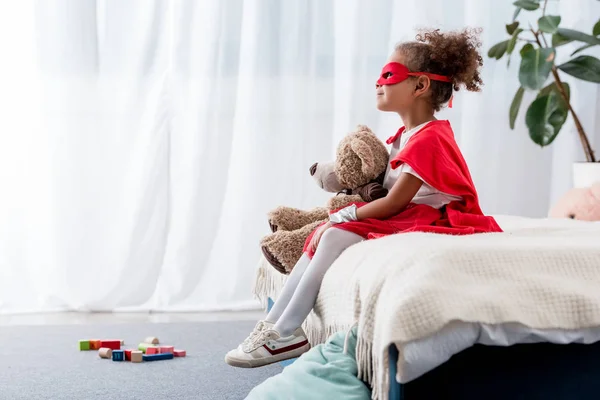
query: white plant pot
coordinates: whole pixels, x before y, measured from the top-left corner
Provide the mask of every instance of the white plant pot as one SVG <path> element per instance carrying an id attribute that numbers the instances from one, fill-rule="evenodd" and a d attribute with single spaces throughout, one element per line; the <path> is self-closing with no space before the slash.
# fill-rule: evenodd
<path id="1" fill-rule="evenodd" d="M 573 163 L 573 186 L 576 188 L 580 188 L 589 187 L 596 182 L 600 182 L 600 162 L 582 162 L 578 163 Z"/>

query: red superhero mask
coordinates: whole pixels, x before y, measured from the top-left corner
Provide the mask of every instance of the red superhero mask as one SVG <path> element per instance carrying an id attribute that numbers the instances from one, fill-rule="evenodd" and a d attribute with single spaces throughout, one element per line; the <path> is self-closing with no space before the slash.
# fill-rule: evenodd
<path id="1" fill-rule="evenodd" d="M 410 72 L 406 66 L 400 63 L 394 62 L 390 62 L 384 66 L 380 77 L 376 83 L 376 87 L 387 85 L 391 85 L 399 83 L 405 80 L 410 76 L 426 76 L 433 80 L 444 82 L 452 82 L 449 77 L 426 72 Z M 452 108 L 452 97 L 449 103 L 449 107 Z"/>
<path id="2" fill-rule="evenodd" d="M 380 77 L 377 81 L 377 86 L 390 85 L 399 83 L 405 80 L 410 76 L 426 76 L 433 80 L 445 82 L 451 82 L 451 78 L 444 76 L 426 72 L 410 72 L 408 68 L 404 65 L 396 62 L 390 62 L 384 66 Z"/>

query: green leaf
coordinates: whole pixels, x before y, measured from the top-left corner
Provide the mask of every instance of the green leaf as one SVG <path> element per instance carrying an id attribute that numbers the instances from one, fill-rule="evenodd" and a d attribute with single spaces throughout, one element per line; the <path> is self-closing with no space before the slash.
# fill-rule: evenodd
<path id="1" fill-rule="evenodd" d="M 558 68 L 568 74 L 580 79 L 591 82 L 600 83 L 600 60 L 591 56 L 584 55 L 575 58 L 565 63 L 558 66 Z"/>
<path id="2" fill-rule="evenodd" d="M 595 38 L 597 37 L 582 32 L 570 29 L 562 28 L 558 28 L 556 32 L 559 35 L 563 38 L 570 39 L 571 41 L 575 40 L 590 44 L 600 44 L 600 38 Z"/>
<path id="3" fill-rule="evenodd" d="M 534 49 L 534 47 L 531 43 L 527 43 L 521 48 L 520 53 L 522 57 L 525 53 Z"/>
<path id="4" fill-rule="evenodd" d="M 587 44 L 575 50 L 571 55 L 572 56 L 581 52 L 587 49 L 596 46 L 592 44 Z"/>
<path id="5" fill-rule="evenodd" d="M 488 56 L 491 58 L 500 59 L 504 55 L 506 51 L 508 46 L 509 40 L 507 40 L 502 42 L 498 43 L 490 48 L 488 52 Z"/>
<path id="6" fill-rule="evenodd" d="M 558 100 L 561 102 L 563 107 L 568 109 L 568 105 L 560 93 L 556 84 L 556 82 L 554 82 L 541 89 L 536 98 L 542 97 L 548 95 L 553 92 L 558 96 Z M 570 88 L 569 84 L 565 82 L 561 82 L 566 95 L 568 100 L 570 98 Z"/>
<path id="7" fill-rule="evenodd" d="M 600 18 L 597 23 L 594 25 L 593 30 L 593 35 L 596 36 L 600 35 Z"/>
<path id="8" fill-rule="evenodd" d="M 511 38 L 508 43 L 506 52 L 509 54 L 511 54 L 515 47 L 518 37 L 518 36 L 522 31 L 523 33 L 523 29 L 519 28 L 513 32 L 513 33 Z"/>
<path id="9" fill-rule="evenodd" d="M 563 36 L 557 31 L 557 33 L 553 34 L 552 39 L 552 46 L 554 47 L 558 47 L 569 43 L 573 41 L 574 40 Z"/>
<path id="10" fill-rule="evenodd" d="M 515 123 L 522 101 L 525 89 L 523 87 L 519 87 L 514 97 L 510 107 L 509 114 L 509 124 L 511 129 L 514 129 Z"/>
<path id="11" fill-rule="evenodd" d="M 522 8 L 528 11 L 531 11 L 536 10 L 539 8 L 539 4 L 537 2 L 530 0 L 518 0 L 513 3 L 514 5 Z"/>
<path id="12" fill-rule="evenodd" d="M 568 115 L 568 111 L 559 100 L 555 92 L 551 92 L 550 94 L 539 97 L 533 101 L 526 112 L 525 121 L 528 128 L 531 139 L 537 144 L 543 147 L 551 144 L 558 134 Z"/>
<path id="13" fill-rule="evenodd" d="M 506 30 L 509 35 L 512 35 L 517 28 L 518 28 L 519 24 L 519 22 L 517 21 L 511 24 L 507 24 L 506 26 Z"/>
<path id="14" fill-rule="evenodd" d="M 536 90 L 541 89 L 549 75 L 550 74 L 555 56 L 555 48 L 539 48 L 523 53 L 519 73 L 519 80 L 522 86 L 528 89 Z"/>
<path id="15" fill-rule="evenodd" d="M 562 17 L 558 16 L 543 16 L 538 20 L 538 24 L 540 31 L 552 34 L 556 32 L 560 23 Z"/>
<path id="16" fill-rule="evenodd" d="M 517 7 L 515 10 L 513 17 L 513 20 L 514 22 L 520 13 L 522 9 L 521 7 Z"/>

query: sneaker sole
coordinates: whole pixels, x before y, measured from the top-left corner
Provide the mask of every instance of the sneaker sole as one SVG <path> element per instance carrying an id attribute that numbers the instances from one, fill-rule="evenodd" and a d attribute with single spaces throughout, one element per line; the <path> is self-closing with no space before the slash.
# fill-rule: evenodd
<path id="1" fill-rule="evenodd" d="M 225 362 L 231 366 L 235 367 L 244 368 L 255 368 L 264 366 L 290 359 L 299 357 L 310 349 L 310 344 L 306 344 L 306 345 L 288 352 L 273 356 L 257 359 L 240 359 L 226 355 Z"/>

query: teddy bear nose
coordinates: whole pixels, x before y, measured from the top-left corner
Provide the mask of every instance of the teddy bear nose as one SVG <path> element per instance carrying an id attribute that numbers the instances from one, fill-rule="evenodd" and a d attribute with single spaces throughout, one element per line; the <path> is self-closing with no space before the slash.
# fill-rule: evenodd
<path id="1" fill-rule="evenodd" d="M 316 172 L 318 163 L 315 163 L 310 167 L 309 172 L 310 170 L 310 175 L 313 177 Z"/>

